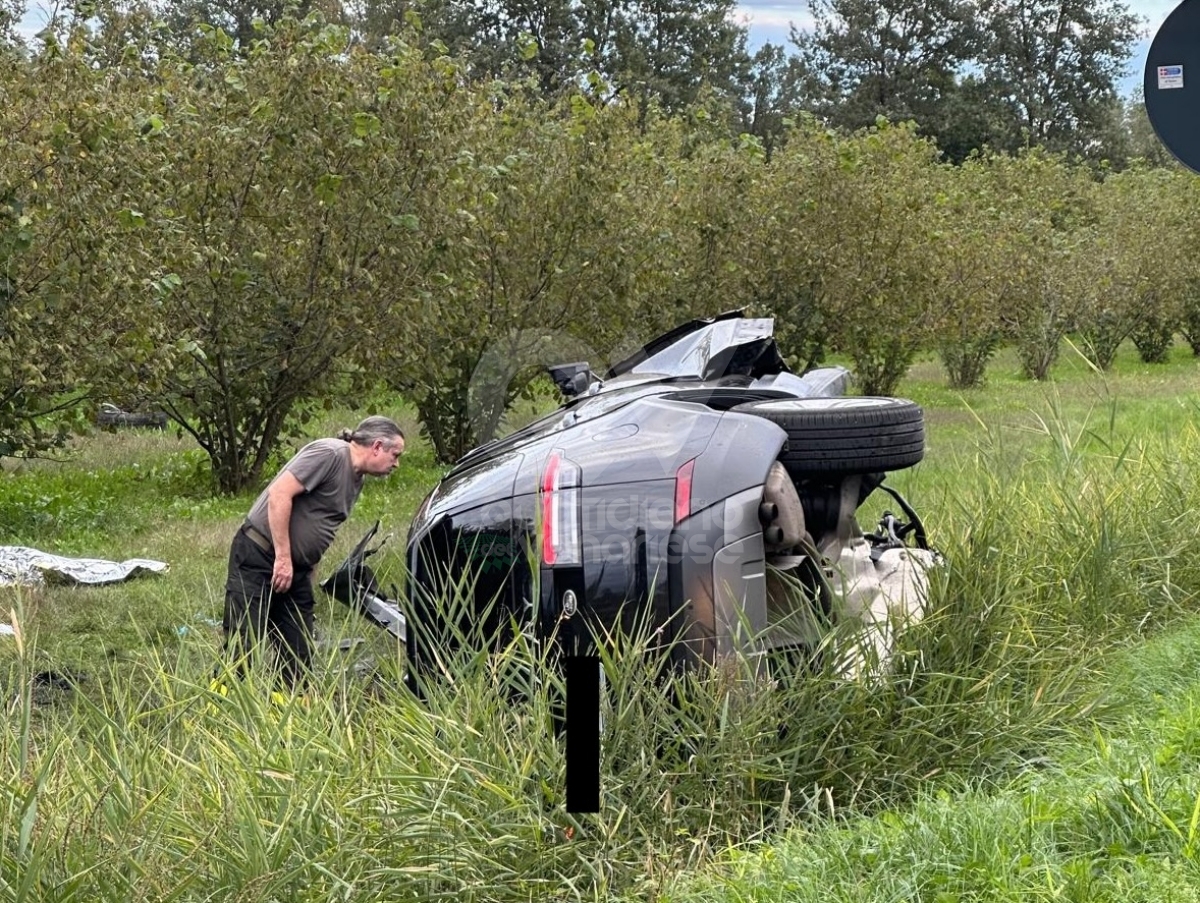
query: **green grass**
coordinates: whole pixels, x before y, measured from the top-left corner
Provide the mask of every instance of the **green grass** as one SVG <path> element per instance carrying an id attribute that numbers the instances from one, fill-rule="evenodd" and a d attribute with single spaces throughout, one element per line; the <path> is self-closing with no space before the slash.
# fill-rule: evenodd
<path id="1" fill-rule="evenodd" d="M 1196 360 L 1178 347 L 1167 364 L 1148 368 L 1124 349 L 1111 373 L 1099 375 L 1068 354 L 1047 386 L 1017 379 L 1014 358 L 1000 356 L 984 389 L 949 393 L 935 361 L 919 361 L 899 391 L 926 407 L 930 449 L 922 465 L 889 478 L 915 504 L 950 563 L 928 620 L 905 636 L 895 673 L 876 681 L 846 682 L 820 671 L 780 688 L 733 667 L 676 686 L 669 706 L 637 646 L 608 664 L 614 697 L 604 749 L 602 813 L 574 819 L 563 810 L 563 751 L 549 728 L 551 699 L 538 692 L 527 705 L 509 705 L 504 682 L 528 671 L 532 653 L 517 643 L 500 661 L 461 661 L 455 686 L 420 705 L 398 686 L 402 660 L 388 637 L 333 602 L 323 603 L 317 620 L 326 639 L 364 638 L 350 654 L 324 649 L 309 700 L 273 705 L 258 673 L 224 697 L 212 692 L 227 544 L 253 497 L 209 498 L 198 453 L 173 434 L 126 432 L 85 437 L 65 463 L 36 462 L 0 473 L 0 540 L 63 554 L 167 560 L 170 573 L 109 587 L 0 589 L 0 620 L 11 610 L 21 637 L 0 640 L 0 682 L 9 715 L 0 729 L 0 889 L 15 900 L 645 899 L 738 900 L 1191 899 L 1196 873 L 1200 685 L 1190 679 L 1200 655 L 1200 558 Z M 372 481 L 326 561 L 332 567 L 378 517 L 396 536 L 374 562 L 385 585 L 399 578 L 408 519 L 442 472 L 408 420 L 409 452 L 389 481 Z M 310 424 L 311 435 L 329 434 L 367 412 L 333 411 Z M 47 670 L 79 678 L 69 691 L 33 679 Z M 868 500 L 866 519 L 890 504 L 883 496 Z"/>
<path id="2" fill-rule="evenodd" d="M 751 852 L 732 851 L 704 877 L 685 876 L 663 899 L 674 901 L 755 901 L 968 900 L 1187 901 L 1197 899 L 1200 879 L 1200 729 L 1196 723 L 1200 708 L 1200 623 L 1194 622 L 1118 657 L 1107 674 L 1109 709 L 1089 728 L 1081 727 L 1000 786 L 964 777 L 957 783 L 923 795 L 917 803 L 864 818 L 852 816 L 797 831 L 769 847 Z"/>
<path id="3" fill-rule="evenodd" d="M 947 389 L 943 370 L 934 357 L 920 360 L 911 369 L 899 392 L 927 407 L 931 437 L 930 454 L 936 457 L 942 447 L 954 448 L 995 430 L 1007 430 L 1010 443 L 1036 442 L 1045 432 L 1047 413 L 1059 412 L 1067 422 L 1078 424 L 1085 419 L 1097 442 L 1108 435 L 1125 437 L 1154 435 L 1196 412 L 1200 401 L 1200 386 L 1195 379 L 1199 362 L 1184 342 L 1174 345 L 1166 363 L 1150 365 L 1140 361 L 1132 345 L 1123 345 L 1110 372 L 1099 372 L 1071 346 L 1065 347 L 1051 381 L 1041 384 L 1022 378 L 1014 351 L 1002 350 L 989 367 L 987 383 L 983 388 L 962 391 Z"/>

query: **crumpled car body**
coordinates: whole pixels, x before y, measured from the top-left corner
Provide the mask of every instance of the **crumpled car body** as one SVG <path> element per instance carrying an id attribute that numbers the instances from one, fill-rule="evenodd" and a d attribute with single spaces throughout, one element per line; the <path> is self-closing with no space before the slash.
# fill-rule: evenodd
<path id="1" fill-rule="evenodd" d="M 561 407 L 534 423 L 466 454 L 423 501 L 410 527 L 404 588 L 408 679 L 414 691 L 440 674 L 450 652 L 467 644 L 502 648 L 519 632 L 539 643 L 553 642 L 567 654 L 587 654 L 598 639 L 649 628 L 680 668 L 715 661 L 737 651 L 775 661 L 789 661 L 818 645 L 823 625 L 852 617 L 880 637 L 845 667 L 857 674 L 887 660 L 893 628 L 921 616 L 927 591 L 927 568 L 935 561 L 918 518 L 906 501 L 893 492 L 904 516 L 887 515 L 874 533 L 863 534 L 854 513 L 889 472 L 918 463 L 924 453 L 924 422 L 920 408 L 904 399 L 848 397 L 849 372 L 833 366 L 798 375 L 789 370 L 773 338 L 773 321 L 731 313 L 683 324 L 598 376 L 583 362 L 550 369 L 566 397 Z"/>

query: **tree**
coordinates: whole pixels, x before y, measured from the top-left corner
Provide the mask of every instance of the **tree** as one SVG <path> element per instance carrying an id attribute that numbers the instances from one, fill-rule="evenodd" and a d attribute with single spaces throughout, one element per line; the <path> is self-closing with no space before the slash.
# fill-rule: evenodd
<path id="1" fill-rule="evenodd" d="M 1195 217 L 1189 215 L 1184 220 L 1184 249 L 1180 259 L 1181 270 L 1179 276 L 1180 330 L 1195 356 L 1200 357 L 1200 256 L 1197 252 L 1198 229 Z M 1175 202 L 1186 210 L 1194 211 L 1200 201 L 1200 188 L 1197 184 L 1197 180 L 1181 167 L 1176 166 L 1177 195 Z"/>
<path id="2" fill-rule="evenodd" d="M 129 188 L 130 170 L 119 164 L 136 141 L 136 124 L 128 113 L 126 83 L 96 70 L 83 55 L 51 43 L 31 59 L 0 56 L 0 130 L 6 146 L 0 157 L 0 456 L 39 454 L 62 444 L 81 414 L 81 403 L 128 389 L 155 379 L 154 352 L 160 337 L 149 308 L 141 302 L 136 260 L 121 234 L 121 198 Z"/>
<path id="3" fill-rule="evenodd" d="M 169 0 L 166 6 L 165 20 L 176 35 L 186 36 L 181 41 L 185 47 L 197 36 L 197 26 L 204 25 L 220 29 L 233 39 L 235 52 L 248 53 L 254 41 L 264 36 L 263 26 L 271 27 L 280 24 L 285 17 L 303 18 L 312 10 L 321 8 L 321 4 L 312 0 Z"/>
<path id="4" fill-rule="evenodd" d="M 465 60 L 468 77 L 476 79 L 532 77 L 544 94 L 551 95 L 570 88 L 585 71 L 580 14 L 572 0 L 497 0 L 490 2 L 467 0 L 376 0 L 368 6 L 368 40 L 375 44 L 385 34 L 398 34 L 397 26 L 407 21 L 417 21 L 426 42 L 441 42 L 451 55 Z"/>
<path id="5" fill-rule="evenodd" d="M 1127 135 L 1129 155 L 1131 159 L 1140 160 L 1151 166 L 1166 166 L 1170 167 L 1179 165 L 1171 153 L 1160 140 L 1150 122 L 1146 109 L 1142 90 L 1140 86 L 1123 106 L 1122 124 Z"/>
<path id="6" fill-rule="evenodd" d="M 984 146 L 1011 152 L 1031 145 L 1124 161 L 1116 87 L 1138 35 L 1139 21 L 1120 0 L 973 0 L 968 4 L 945 0 L 929 4 L 908 0 L 886 0 L 882 4 L 858 0 L 816 0 L 812 6 L 816 26 L 804 34 L 793 27 L 792 40 L 801 51 L 811 92 L 819 101 L 818 112 L 831 124 L 851 129 L 871 124 L 877 116 L 917 122 L 922 134 L 934 137 L 950 159 L 957 163 Z"/>
<path id="7" fill-rule="evenodd" d="M 786 153 L 806 154 L 821 173 L 819 195 L 798 194 L 796 200 L 814 208 L 806 225 L 807 239 L 795 251 L 807 257 L 806 271 L 820 279 L 811 285 L 823 297 L 820 306 L 830 333 L 831 348 L 851 357 L 858 386 L 864 394 L 891 394 L 918 351 L 928 346 L 939 300 L 934 294 L 933 259 L 937 249 L 931 235 L 932 176 L 938 152 L 930 142 L 915 135 L 911 126 L 880 125 L 848 136 L 823 134 L 813 143 L 789 141 Z"/>
<path id="8" fill-rule="evenodd" d="M 944 127 L 943 103 L 955 90 L 957 73 L 972 56 L 978 39 L 975 26 L 978 11 L 975 3 L 952 0 L 883 0 L 815 0 L 810 6 L 815 22 L 811 31 L 801 32 L 793 26 L 791 40 L 800 49 L 814 94 L 819 100 L 818 112 L 828 123 L 851 130 L 873 125 L 880 116 L 894 121 L 915 120 L 925 134 L 937 135 Z"/>
<path id="9" fill-rule="evenodd" d="M 747 29 L 734 22 L 735 0 L 432 0 L 371 0 L 361 11 L 369 44 L 383 37 L 376 30 L 393 28 L 411 12 L 418 16 L 425 41 L 440 42 L 453 55 L 466 58 L 468 77 L 476 79 L 532 77 L 544 97 L 568 95 L 584 84 L 590 72 L 600 74 L 608 94 L 623 92 L 644 105 L 652 101 L 669 111 L 678 111 L 696 102 L 706 88 L 732 106 L 749 63 L 745 47 Z"/>
<path id="10" fill-rule="evenodd" d="M 80 399 L 70 388 L 73 372 L 66 347 L 58 346 L 58 338 L 66 338 L 64 326 L 38 295 L 36 277 L 26 269 L 26 257 L 34 257 L 35 224 L 45 210 L 32 208 L 22 196 L 29 186 L 8 184 L 0 198 L 0 458 L 38 454 L 62 444 L 67 435 L 67 424 L 61 419 L 54 423 L 51 418 L 76 405 Z M 57 382 L 59 375 L 67 375 L 68 383 Z M 64 397 L 55 399 L 53 388 L 57 388 Z"/>
<path id="11" fill-rule="evenodd" d="M 585 334 L 587 346 L 603 348 L 636 295 L 635 284 L 648 246 L 624 231 L 644 211 L 637 206 L 638 188 L 627 180 L 633 123 L 622 105 L 593 105 L 579 93 L 554 105 L 522 90 L 494 86 L 460 111 L 459 130 L 441 137 L 453 156 L 423 218 L 422 290 L 406 314 L 409 337 L 385 368 L 390 384 L 414 403 L 439 460 L 452 461 L 494 434 L 502 414 L 538 371 L 538 365 L 562 362 L 573 329 Z"/>
<path id="12" fill-rule="evenodd" d="M 227 492 L 254 486 L 301 401 L 326 397 L 364 367 L 377 367 L 376 332 L 392 335 L 415 288 L 424 184 L 445 166 L 437 144 L 441 120 L 457 89 L 454 80 L 410 50 L 383 57 L 347 51 L 347 32 L 314 19 L 301 23 L 285 20 L 243 57 L 228 36 L 214 30 L 197 50 L 208 55 L 202 66 L 167 58 L 144 103 L 142 145 L 125 165 L 139 171 L 141 182 L 128 240 L 146 250 L 150 297 L 172 338 L 175 364 L 163 381 L 157 400 L 208 454 L 218 487 Z"/>
<path id="13" fill-rule="evenodd" d="M 1179 299 L 1186 285 L 1183 265 L 1186 248 L 1185 227 L 1191 212 L 1181 205 L 1183 191 L 1172 170 L 1135 168 L 1110 176 L 1096 190 L 1098 218 L 1091 232 L 1091 242 L 1080 259 L 1092 275 L 1086 304 L 1078 328 L 1092 362 L 1102 369 L 1109 369 L 1123 340 L 1133 338 L 1145 362 L 1162 362 L 1181 319 Z"/>
<path id="14" fill-rule="evenodd" d="M 0 0 L 0 50 L 7 46 L 12 47 L 19 47 L 23 43 L 17 31 L 17 27 L 25 15 L 27 8 L 24 0 Z"/>
<path id="15" fill-rule="evenodd" d="M 831 347 L 839 281 L 831 259 L 838 243 L 835 225 L 845 183 L 836 161 L 833 135 L 816 124 L 811 115 L 801 115 L 767 165 L 753 166 L 753 159 L 747 160 L 746 185 L 733 187 L 741 202 L 738 219 L 730 224 L 729 233 L 720 239 L 737 265 L 737 282 L 731 294 L 752 309 L 772 314 L 776 318 L 775 334 L 792 367 L 801 372 L 821 362 Z"/>
<path id="16" fill-rule="evenodd" d="M 996 154 L 988 158 L 988 180 L 996 202 L 1009 219 L 1012 256 L 1007 276 L 1012 286 L 1000 313 L 1006 339 L 1014 343 L 1024 376 L 1044 381 L 1058 358 L 1064 337 L 1075 328 L 1091 284 L 1091 272 L 1084 252 L 1095 218 L 1095 182 L 1088 168 L 1070 164 L 1061 157 L 1035 147 L 1014 155 Z"/>
<path id="17" fill-rule="evenodd" d="M 985 39 L 978 57 L 987 87 L 1002 99 L 1010 114 L 1010 126 L 1001 148 L 1011 151 L 1028 144 L 1043 146 L 1053 151 L 1069 151 L 1084 154 L 1111 116 L 1117 94 L 1116 83 L 1123 74 L 1139 30 L 1139 19 L 1119 0 L 980 0 Z"/>
<path id="18" fill-rule="evenodd" d="M 746 50 L 746 28 L 735 23 L 736 0 L 628 0 L 612 18 L 612 36 L 586 35 L 598 46 L 607 48 L 601 57 L 603 71 L 618 89 L 626 91 L 642 103 L 655 99 L 666 111 L 679 111 L 695 103 L 704 87 L 708 87 L 730 101 L 736 97 L 738 80 L 748 61 Z"/>
<path id="19" fill-rule="evenodd" d="M 1002 147 L 1010 131 L 1009 114 L 1003 103 L 981 79 L 976 73 L 968 73 L 959 77 L 954 85 L 945 89 L 935 116 L 922 123 L 922 132 L 933 136 L 946 161 L 959 164 L 979 153 L 984 154 Z"/>
<path id="20" fill-rule="evenodd" d="M 1025 205 L 1012 203 L 1012 195 L 1004 189 L 1003 170 L 1006 160 L 972 157 L 958 167 L 940 167 L 935 175 L 932 237 L 937 249 L 934 266 L 941 303 L 936 331 L 938 350 L 951 387 L 961 389 L 980 385 L 985 378 L 987 364 L 1003 342 L 1003 312 L 1029 263 L 1021 219 Z"/>
<path id="21" fill-rule="evenodd" d="M 788 126 L 800 112 L 805 99 L 803 81 L 803 68 L 798 58 L 787 54 L 783 46 L 766 43 L 756 51 L 742 80 L 739 90 L 737 129 L 741 132 L 752 135 L 760 140 L 769 158 L 777 144 L 784 139 Z"/>

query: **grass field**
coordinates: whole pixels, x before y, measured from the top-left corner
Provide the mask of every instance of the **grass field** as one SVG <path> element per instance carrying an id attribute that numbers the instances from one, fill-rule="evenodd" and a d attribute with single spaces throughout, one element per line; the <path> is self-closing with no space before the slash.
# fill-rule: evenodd
<path id="1" fill-rule="evenodd" d="M 545 703 L 508 707 L 491 666 L 468 662 L 455 690 L 419 705 L 397 686 L 402 663 L 387 637 L 330 601 L 318 613 L 324 638 L 366 640 L 349 655 L 327 648 L 310 698 L 275 704 L 254 679 L 225 697 L 212 692 L 227 544 L 253 498 L 211 498 L 200 453 L 172 433 L 123 432 L 82 437 L 64 462 L 5 462 L 0 478 L 0 541 L 72 556 L 163 559 L 171 571 L 112 587 L 0 589 L 0 614 L 19 634 L 0 641 L 0 669 L 8 715 L 0 736 L 0 889 L 13 900 L 647 899 L 736 900 L 1193 899 L 1200 828 L 1196 661 L 1200 658 L 1198 484 L 1200 364 L 1182 344 L 1165 365 L 1145 366 L 1126 348 L 1110 374 L 1097 374 L 1069 349 L 1045 386 L 1019 379 L 1014 359 L 1001 355 L 982 390 L 949 392 L 936 361 L 918 361 L 899 390 L 926 408 L 929 452 L 921 466 L 889 478 L 916 506 L 951 564 L 929 619 L 905 638 L 897 673 L 877 683 L 848 683 L 821 673 L 779 691 L 730 670 L 679 688 L 685 711 L 668 710 L 633 657 L 621 663 L 605 742 L 603 813 L 574 819 L 562 810 L 562 752 L 548 730 Z M 398 578 L 408 518 L 441 472 L 402 406 L 411 449 L 389 481 L 371 482 L 325 563 L 332 566 L 378 517 L 396 536 L 376 560 L 384 584 Z M 312 427 L 327 435 L 366 412 L 340 411 Z M 43 679 L 48 672 L 73 678 L 73 689 Z"/>

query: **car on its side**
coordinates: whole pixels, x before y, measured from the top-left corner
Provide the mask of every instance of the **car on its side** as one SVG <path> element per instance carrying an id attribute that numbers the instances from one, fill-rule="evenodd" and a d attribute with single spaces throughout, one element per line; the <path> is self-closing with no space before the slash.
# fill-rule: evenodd
<path id="1" fill-rule="evenodd" d="M 797 375 L 789 370 L 773 338 L 773 321 L 730 313 L 683 324 L 599 375 L 582 362 L 550 369 L 566 398 L 558 409 L 509 435 L 478 447 L 459 460 L 422 502 L 408 533 L 405 581 L 397 602 L 367 592 L 363 612 L 406 642 L 409 684 L 418 694 L 462 645 L 501 648 L 519 632 L 570 654 L 587 653 L 597 637 L 615 636 L 647 624 L 668 647 L 674 664 L 685 669 L 739 651 L 775 662 L 794 662 L 820 641 L 822 626 L 847 620 L 864 625 L 871 639 L 845 667 L 852 674 L 886 663 L 896 626 L 922 616 L 930 568 L 938 559 L 912 506 L 883 483 L 888 473 L 917 464 L 925 452 L 924 414 L 915 403 L 899 398 L 848 396 L 849 372 L 835 366 Z M 864 533 L 855 516 L 868 494 L 889 491 L 901 513 L 886 513 L 873 533 Z M 354 596 L 342 582 L 344 602 Z"/>

